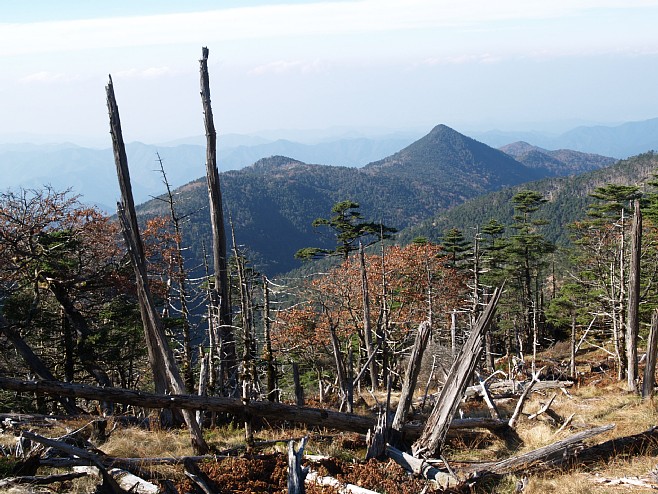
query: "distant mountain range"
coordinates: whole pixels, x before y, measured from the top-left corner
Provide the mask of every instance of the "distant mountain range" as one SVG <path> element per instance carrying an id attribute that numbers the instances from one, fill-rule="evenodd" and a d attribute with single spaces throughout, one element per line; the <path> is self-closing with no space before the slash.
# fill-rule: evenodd
<path id="1" fill-rule="evenodd" d="M 283 131 L 250 135 L 229 134 L 220 136 L 218 144 L 220 171 L 241 169 L 265 157 L 278 155 L 309 163 L 357 167 L 385 158 L 415 141 L 422 134 L 414 132 L 383 132 L 372 129 L 368 132 L 357 134 L 344 129 L 334 129 L 330 133 Z M 71 144 L 0 144 L 0 172 L 3 178 L 2 186 L 33 188 L 49 184 L 59 190 L 71 188 L 87 202 L 96 204 L 111 213 L 119 194 L 111 150 L 82 147 Z M 470 135 L 489 146 L 499 147 L 518 141 L 526 141 L 531 147 L 542 146 L 532 150 L 528 149 L 523 156 L 509 148 L 504 150 L 531 168 L 538 164 L 542 168 L 551 168 L 550 158 L 556 158 L 554 174 L 559 174 L 569 159 L 556 157 L 554 149 L 566 149 L 621 158 L 658 148 L 658 118 L 641 122 L 631 122 L 615 127 L 579 127 L 559 136 L 552 136 L 541 133 L 503 133 L 495 131 Z M 127 150 L 136 201 L 141 202 L 164 192 L 155 153 L 160 152 L 170 184 L 176 187 L 197 179 L 204 174 L 205 150 L 205 139 L 202 135 L 154 145 L 130 143 Z M 578 167 L 583 165 L 582 156 L 577 156 Z M 275 135 L 288 137 L 283 140 Z M 294 141 L 294 137 L 305 142 Z"/>
<path id="2" fill-rule="evenodd" d="M 82 194 L 84 201 L 96 204 L 108 212 L 114 211 L 119 192 L 112 150 L 80 147 L 72 144 L 0 144 L 0 172 L 5 187 L 39 188 L 48 184 L 61 191 L 71 187 L 76 194 Z M 282 140 L 268 142 L 261 138 L 246 138 L 238 136 L 220 137 L 218 145 L 218 168 L 222 171 L 242 168 L 266 156 L 282 154 L 313 162 L 356 167 L 391 154 L 414 140 L 399 134 L 374 138 L 352 138 L 314 144 L 304 144 Z M 205 145 L 188 143 L 203 141 L 201 137 L 181 140 L 173 145 L 150 145 L 134 142 L 127 145 L 127 152 L 136 202 L 142 202 L 163 192 L 162 177 L 156 160 L 158 152 L 162 159 L 170 184 L 177 187 L 200 177 L 205 173 Z"/>
<path id="3" fill-rule="evenodd" d="M 508 154 L 467 137 L 444 125 L 438 125 L 427 135 L 392 155 L 359 168 L 309 164 L 284 156 L 265 158 L 248 167 L 222 173 L 220 177 L 224 200 L 227 225 L 229 216 L 234 224 L 238 243 L 245 245 L 257 268 L 271 275 L 288 271 L 300 265 L 292 256 L 298 249 L 309 246 L 332 247 L 335 242 L 330 236 L 318 234 L 310 225 L 315 218 L 328 216 L 333 203 L 343 200 L 359 202 L 363 216 L 399 229 L 409 227 L 463 202 L 486 193 L 549 176 L 570 174 L 590 169 L 594 158 L 584 154 L 582 170 L 576 163 L 581 153 L 568 154 L 569 161 L 560 166 L 558 157 L 546 155 L 551 163 L 544 167 L 537 159 L 528 167 Z M 185 241 L 194 259 L 192 265 L 200 265 L 202 239 L 209 245 L 210 233 L 205 179 L 198 179 L 175 191 L 180 214 L 191 214 L 185 228 Z M 141 205 L 138 211 L 144 216 L 167 214 L 163 202 L 154 200 Z M 611 161 L 601 157 L 600 167 Z M 564 157 L 567 153 L 557 153 Z"/>
<path id="4" fill-rule="evenodd" d="M 629 122 L 616 126 L 581 126 L 559 135 L 549 135 L 538 132 L 514 132 L 492 131 L 480 133 L 470 133 L 473 137 L 493 147 L 500 147 L 516 141 L 525 141 L 547 149 L 568 149 L 588 153 L 594 153 L 621 159 L 646 152 L 650 150 L 658 150 L 658 117 L 643 121 Z"/>

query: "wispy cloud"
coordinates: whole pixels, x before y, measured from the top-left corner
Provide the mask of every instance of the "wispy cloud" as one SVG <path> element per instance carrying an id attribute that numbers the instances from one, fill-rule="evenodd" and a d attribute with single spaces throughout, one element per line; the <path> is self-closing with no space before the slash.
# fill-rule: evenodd
<path id="1" fill-rule="evenodd" d="M 280 4 L 233 8 L 189 13 L 17 24 L 5 23 L 0 25 L 0 52 L 7 56 L 44 52 L 189 43 L 197 44 L 236 40 L 379 33 L 406 30 L 463 28 L 498 22 L 551 19 L 586 15 L 607 10 L 658 9 L 658 0 L 501 0 L 494 2 L 489 0 L 358 0 L 354 1 L 331 1 L 300 4 Z"/>

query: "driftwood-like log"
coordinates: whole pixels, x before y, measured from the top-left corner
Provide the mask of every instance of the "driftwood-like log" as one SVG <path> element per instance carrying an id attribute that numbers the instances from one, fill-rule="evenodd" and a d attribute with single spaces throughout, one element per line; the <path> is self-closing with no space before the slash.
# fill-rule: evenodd
<path id="1" fill-rule="evenodd" d="M 363 488 L 352 484 L 340 482 L 338 479 L 327 476 L 321 476 L 316 472 L 310 471 L 306 477 L 305 482 L 307 484 L 315 484 L 323 486 L 329 486 L 331 487 L 341 494 L 379 494 L 378 492 Z"/>
<path id="2" fill-rule="evenodd" d="M 212 487 L 212 482 L 204 472 L 200 470 L 196 463 L 192 461 L 189 458 L 184 461 L 184 468 L 186 476 L 205 494 L 217 494 L 217 491 Z"/>
<path id="3" fill-rule="evenodd" d="M 10 477 L 0 480 L 0 489 L 5 489 L 15 485 L 27 484 L 32 485 L 46 485 L 58 482 L 63 482 L 72 480 L 86 476 L 87 472 L 70 472 L 72 473 L 60 474 L 56 474 L 44 476 L 30 476 Z"/>
<path id="4" fill-rule="evenodd" d="M 451 421 L 456 411 L 465 389 L 474 371 L 483 348 L 484 335 L 495 313 L 497 303 L 502 289 L 497 288 L 494 292 L 489 303 L 476 324 L 454 363 L 445 385 L 420 437 L 413 445 L 412 449 L 415 457 L 424 452 L 433 452 L 442 447 Z"/>
<path id="5" fill-rule="evenodd" d="M 523 408 L 528 397 L 535 384 L 538 382 L 540 373 L 544 369 L 541 369 L 535 373 L 531 382 L 527 386 L 524 390 L 518 401 L 514 411 L 508 422 L 510 428 L 515 428 L 517 422 L 519 417 L 523 410 Z"/>
<path id="6" fill-rule="evenodd" d="M 249 414 L 267 419 L 274 422 L 288 421 L 341 430 L 364 433 L 375 426 L 376 418 L 354 414 L 342 413 L 333 410 L 307 407 L 300 407 L 266 401 L 251 401 L 245 405 L 241 399 L 223 397 L 206 397 L 195 395 L 161 395 L 117 388 L 103 388 L 94 386 L 53 381 L 25 381 L 0 376 L 0 389 L 67 396 L 87 399 L 104 400 L 150 408 L 204 410 L 229 413 L 237 415 Z M 453 420 L 450 426 L 452 430 L 478 428 L 500 431 L 507 429 L 507 422 L 481 418 Z M 405 424 L 403 432 L 410 437 L 418 437 L 423 425 Z"/>
<path id="7" fill-rule="evenodd" d="M 534 472 L 564 465 L 572 461 L 580 462 L 582 458 L 583 444 L 585 440 L 613 429 L 616 425 L 610 424 L 583 431 L 549 445 L 518 456 L 512 457 L 502 461 L 493 463 L 481 464 L 477 468 L 481 475 L 490 473 L 500 475 L 513 474 L 530 471 Z"/>
<path id="8" fill-rule="evenodd" d="M 126 492 L 109 473 L 102 461 L 100 456 L 81 448 L 76 447 L 60 441 L 44 437 L 28 431 L 23 431 L 22 435 L 41 444 L 57 449 L 73 456 L 77 456 L 82 459 L 90 461 L 94 466 L 98 468 L 103 480 L 103 488 L 108 492 L 115 494 L 123 494 Z"/>
<path id="9" fill-rule="evenodd" d="M 455 487 L 460 484 L 460 480 L 453 475 L 440 471 L 429 463 L 424 460 L 415 457 L 397 449 L 392 446 L 388 445 L 386 449 L 387 456 L 388 456 L 410 473 L 436 482 L 443 489 Z"/>
<path id="10" fill-rule="evenodd" d="M 525 381 L 521 382 L 517 381 L 505 380 L 491 383 L 487 385 L 493 399 L 509 398 L 520 394 L 531 381 Z M 533 386 L 534 391 L 540 391 L 554 389 L 563 389 L 571 387 L 575 384 L 571 381 L 548 380 L 550 381 L 538 381 Z M 482 397 L 482 391 L 480 385 L 466 387 L 465 395 L 465 399 L 470 400 Z"/>

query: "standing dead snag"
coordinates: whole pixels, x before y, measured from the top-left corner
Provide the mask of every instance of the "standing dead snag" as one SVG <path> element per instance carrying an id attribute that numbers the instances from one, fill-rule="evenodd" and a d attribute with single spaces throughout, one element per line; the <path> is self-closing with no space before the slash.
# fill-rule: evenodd
<path id="1" fill-rule="evenodd" d="M 424 321 L 418 328 L 414 345 L 410 356 L 398 405 L 392 424 L 392 429 L 400 433 L 413 399 L 413 395 L 416 385 L 422 359 L 429 337 L 431 330 L 431 326 L 429 321 Z"/>
<path id="2" fill-rule="evenodd" d="M 289 469 L 288 476 L 288 494 L 305 494 L 304 481 L 310 469 L 309 467 L 302 467 L 302 462 L 304 450 L 309 437 L 304 437 L 301 442 L 298 450 L 294 451 L 294 441 L 289 441 L 288 446 L 288 465 Z"/>
<path id="3" fill-rule="evenodd" d="M 168 343 L 161 320 L 153 302 L 148 281 L 144 251 L 136 216 L 126 153 L 122 133 L 118 108 L 115 98 L 111 77 L 106 88 L 108 108 L 115 161 L 123 201 L 118 206 L 118 214 L 131 261 L 135 274 L 140 310 L 143 323 L 150 365 L 153 371 L 157 393 L 185 394 L 185 387 L 177 367 L 173 353 Z M 184 410 L 183 415 L 191 435 L 192 445 L 196 452 L 202 454 L 208 452 L 208 447 L 192 412 Z"/>
<path id="4" fill-rule="evenodd" d="M 468 383 L 474 371 L 483 348 L 483 341 L 484 335 L 494 315 L 501 291 L 498 287 L 494 292 L 488 305 L 479 318 L 468 339 L 456 359 L 452 367 L 445 385 L 420 437 L 412 446 L 414 457 L 426 452 L 432 453 L 443 445 L 449 426 Z"/>
<path id="5" fill-rule="evenodd" d="M 209 52 L 208 48 L 203 47 L 200 63 L 201 97 L 202 99 L 207 143 L 206 158 L 206 170 L 213 241 L 213 253 L 214 283 L 210 303 L 218 317 L 220 329 L 220 352 L 222 372 L 222 378 L 228 378 L 237 364 L 237 357 L 233 332 L 231 328 L 232 322 L 229 300 L 229 291 L 226 238 L 222 200 L 216 154 L 216 135 L 211 104 L 209 78 L 207 62 Z"/>
<path id="6" fill-rule="evenodd" d="M 652 315 L 651 326 L 647 346 L 646 356 L 647 355 L 644 373 L 642 392 L 643 399 L 652 398 L 654 393 L 655 380 L 656 360 L 658 348 L 658 309 L 655 309 Z"/>

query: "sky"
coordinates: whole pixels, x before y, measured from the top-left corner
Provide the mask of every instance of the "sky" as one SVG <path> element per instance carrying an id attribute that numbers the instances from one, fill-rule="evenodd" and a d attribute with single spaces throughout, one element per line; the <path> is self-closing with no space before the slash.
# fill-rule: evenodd
<path id="1" fill-rule="evenodd" d="M 209 67 L 215 124 L 219 134 L 256 132 L 277 129 L 366 129 L 370 132 L 429 129 L 442 122 L 458 130 L 566 130 L 580 124 L 615 124 L 658 117 L 658 33 L 658 0 L 329 0 L 324 1 L 192 0 L 114 0 L 110 2 L 62 0 L 0 0 L 0 140 L 64 139 L 83 144 L 110 145 L 104 86 L 112 75 L 126 141 L 154 143 L 203 134 L 198 61 L 203 46 L 210 48 Z"/>

